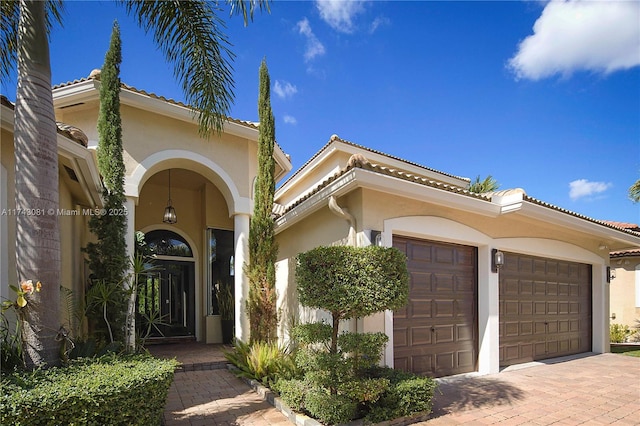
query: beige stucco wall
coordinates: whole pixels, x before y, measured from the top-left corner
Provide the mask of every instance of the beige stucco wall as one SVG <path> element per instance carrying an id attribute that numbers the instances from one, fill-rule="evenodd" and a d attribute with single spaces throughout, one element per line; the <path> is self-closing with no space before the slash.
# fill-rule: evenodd
<path id="1" fill-rule="evenodd" d="M 208 140 L 199 137 L 197 124 L 156 114 L 126 105 L 121 105 L 122 133 L 126 176 L 130 177 L 139 165 L 152 155 L 162 151 L 179 149 L 210 159 L 222 169 L 234 183 L 241 197 L 250 197 L 252 180 L 256 173 L 256 163 L 251 159 L 256 156 L 257 148 L 256 143 L 243 138 L 226 133 L 220 135 L 213 133 Z M 56 118 L 74 126 L 81 128 L 94 143 L 98 140 L 97 128 L 98 108 L 95 102 L 80 107 L 56 111 Z M 189 169 L 196 166 L 180 159 L 168 158 L 167 166 L 159 169 L 183 167 Z M 151 178 L 152 173 L 144 178 Z"/>
<path id="2" fill-rule="evenodd" d="M 88 216 L 82 216 L 82 206 L 79 205 L 63 176 L 64 170 L 59 169 L 59 209 L 57 213 L 60 233 L 60 252 L 61 268 L 60 283 L 55 284 L 73 290 L 75 296 L 81 297 L 83 293 L 85 276 L 85 265 L 82 249 L 88 243 Z M 2 272 L 6 275 L 7 282 L 2 282 L 2 297 L 15 297 L 8 289 L 8 285 L 17 283 L 15 247 L 16 217 L 12 214 L 5 214 L 1 219 L 6 222 L 6 235 L 2 235 L 3 252 L 6 250 L 7 270 Z M 13 142 L 13 134 L 6 129 L 2 129 L 0 159 L 7 176 L 6 187 L 1 189 L 4 193 L 8 209 L 15 209 L 15 160 Z M 68 311 L 63 307 L 60 312 L 62 323 L 69 326 Z"/>
<path id="3" fill-rule="evenodd" d="M 615 278 L 611 280 L 610 289 L 610 312 L 612 317 L 615 313 L 616 319 L 611 318 L 611 323 L 626 325 L 633 327 L 640 325 L 636 320 L 640 320 L 640 298 L 638 293 L 640 290 L 640 256 L 628 256 L 630 257 L 615 258 L 611 260 L 611 268 L 615 275 Z"/>
<path id="4" fill-rule="evenodd" d="M 439 204 L 360 187 L 338 198 L 338 205 L 349 212 L 355 220 L 358 245 L 369 244 L 369 230 L 383 231 L 384 245 L 391 245 L 393 234 L 478 246 L 479 324 L 485 324 L 480 330 L 479 371 L 483 373 L 495 372 L 498 368 L 498 331 L 497 312 L 498 300 L 497 275 L 490 272 L 490 249 L 496 248 L 529 254 L 571 260 L 593 265 L 593 351 L 600 352 L 608 351 L 608 289 L 604 281 L 604 267 L 608 262 L 608 252 L 597 249 L 599 240 L 592 235 L 514 213 L 492 217 L 470 211 L 450 208 Z M 294 266 L 296 254 L 320 245 L 346 243 L 349 230 L 348 222 L 329 211 L 328 206 L 323 208 L 278 232 L 277 238 L 281 248 L 278 278 L 279 306 L 286 312 L 294 312 L 298 308 L 295 298 L 284 299 L 281 293 L 294 294 L 295 288 Z M 358 321 L 357 330 L 370 332 L 381 331 L 392 337 L 392 313 L 380 313 Z M 311 320 L 327 318 L 314 312 L 301 310 L 300 319 Z M 392 342 L 385 352 L 384 362 L 393 363 Z M 280 336 L 286 340 L 286 325 L 280 325 Z M 304 210 L 304 203 L 299 207 Z"/>

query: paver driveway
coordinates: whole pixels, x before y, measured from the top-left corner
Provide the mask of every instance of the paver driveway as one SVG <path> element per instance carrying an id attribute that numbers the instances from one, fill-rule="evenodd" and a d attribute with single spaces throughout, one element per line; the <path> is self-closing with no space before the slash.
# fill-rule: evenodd
<path id="1" fill-rule="evenodd" d="M 430 426 L 455 425 L 485 425 L 489 424 L 510 425 L 599 425 L 603 424 L 640 425 L 640 358 L 614 354 L 601 354 L 563 361 L 504 371 L 498 374 L 465 379 L 451 379 L 439 385 L 442 394 L 436 393 L 432 419 L 419 424 Z"/>
<path id="2" fill-rule="evenodd" d="M 529 366 L 486 376 L 445 379 L 434 397 L 434 411 L 430 420 L 418 424 L 425 426 L 498 424 L 500 425 L 599 425 L 603 424 L 640 425 L 640 358 L 611 354 L 601 354 Z M 165 410 L 164 420 L 166 425 L 291 425 L 283 415 L 257 395 L 243 382 L 226 370 L 186 371 L 176 374 Z"/>

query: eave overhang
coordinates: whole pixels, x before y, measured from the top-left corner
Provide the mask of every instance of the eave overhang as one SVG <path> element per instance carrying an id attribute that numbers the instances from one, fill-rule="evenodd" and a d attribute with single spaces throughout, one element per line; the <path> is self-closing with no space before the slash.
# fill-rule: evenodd
<path id="1" fill-rule="evenodd" d="M 377 191 L 409 198 L 490 217 L 497 217 L 500 213 L 500 208 L 487 200 L 477 196 L 465 195 L 456 191 L 448 190 L 448 186 L 444 185 L 440 188 L 419 183 L 378 173 L 374 171 L 356 167 L 348 170 L 290 209 L 276 219 L 276 233 L 281 232 L 323 207 L 327 206 L 330 196 L 339 197 L 352 191 L 357 188 L 365 188 Z"/>
<path id="2" fill-rule="evenodd" d="M 193 124 L 197 122 L 196 112 L 185 104 L 132 88 L 123 84 L 120 93 L 120 100 L 121 104 L 147 111 L 152 113 Z M 55 108 L 63 108 L 99 100 L 100 85 L 99 80 L 91 78 L 54 87 L 53 94 Z M 258 138 L 258 126 L 238 120 L 230 119 L 223 124 L 223 132 L 232 135 L 257 142 Z M 291 162 L 277 142 L 274 146 L 274 158 L 279 167 L 275 178 L 277 182 L 293 169 Z"/>

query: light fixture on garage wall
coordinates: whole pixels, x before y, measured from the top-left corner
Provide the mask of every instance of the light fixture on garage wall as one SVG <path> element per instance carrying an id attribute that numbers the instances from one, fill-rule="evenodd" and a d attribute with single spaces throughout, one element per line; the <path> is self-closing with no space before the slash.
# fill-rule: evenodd
<path id="1" fill-rule="evenodd" d="M 492 272 L 497 273 L 499 269 L 503 266 L 505 262 L 505 258 L 504 253 L 500 251 L 497 249 L 492 249 L 492 255 L 491 259 L 492 265 Z"/>
<path id="2" fill-rule="evenodd" d="M 607 283 L 608 283 L 612 282 L 610 281 L 616 278 L 616 273 L 615 269 L 611 269 L 611 267 L 607 265 L 606 272 Z"/>
<path id="3" fill-rule="evenodd" d="M 171 168 L 168 172 L 169 174 L 169 195 L 168 199 L 167 206 L 164 211 L 163 221 L 164 223 L 173 224 L 177 223 L 177 217 L 175 209 L 172 205 L 171 194 Z"/>

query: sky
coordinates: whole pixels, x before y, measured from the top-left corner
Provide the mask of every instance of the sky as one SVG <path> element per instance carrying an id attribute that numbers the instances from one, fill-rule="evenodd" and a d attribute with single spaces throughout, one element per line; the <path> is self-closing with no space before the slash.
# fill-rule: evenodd
<path id="1" fill-rule="evenodd" d="M 271 102 L 276 121 L 276 140 L 291 157 L 295 172 L 336 133 L 340 138 L 441 171 L 471 179 L 493 175 L 502 189 L 523 188 L 529 196 L 595 219 L 640 223 L 640 205 L 628 200 L 628 189 L 640 176 L 640 1 L 632 1 L 300 1 L 276 1 L 271 2 L 271 13 L 257 12 L 247 27 L 223 5 L 220 11 L 233 52 L 234 102 L 229 115 L 240 120 L 257 121 L 258 71 L 261 61 L 266 58 L 271 78 Z M 63 28 L 56 27 L 51 35 L 52 84 L 57 84 L 86 77 L 103 63 L 114 20 L 120 23 L 123 53 L 121 81 L 136 88 L 181 101 L 185 99 L 169 65 L 149 37 L 122 8 L 111 2 L 67 1 Z M 15 100 L 15 80 L 3 84 L 1 92 Z"/>

